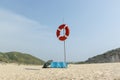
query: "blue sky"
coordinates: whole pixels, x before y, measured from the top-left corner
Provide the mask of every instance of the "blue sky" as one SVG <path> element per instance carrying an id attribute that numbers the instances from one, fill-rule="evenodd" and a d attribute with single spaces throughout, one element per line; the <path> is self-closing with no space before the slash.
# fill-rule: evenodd
<path id="1" fill-rule="evenodd" d="M 27 53 L 29 53 L 44 60 L 47 60 L 52 59 L 55 61 L 63 61 L 63 42 L 59 41 L 56 36 L 56 29 L 57 29 L 59 25 L 63 23 L 63 17 L 64 19 L 64 23 L 65 23 L 69 26 L 70 30 L 70 35 L 66 41 L 67 61 L 80 61 L 88 59 L 88 58 L 105 52 L 112 49 L 119 48 L 120 46 L 120 36 L 119 38 L 120 32 L 120 1 L 118 0 L 0 0 L 0 52 L 17 51 Z"/>

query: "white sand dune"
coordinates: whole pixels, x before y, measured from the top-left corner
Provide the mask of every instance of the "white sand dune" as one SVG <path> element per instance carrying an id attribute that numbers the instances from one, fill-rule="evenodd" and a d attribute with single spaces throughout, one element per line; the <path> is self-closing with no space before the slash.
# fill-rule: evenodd
<path id="1" fill-rule="evenodd" d="M 85 64 L 73 65 L 69 65 L 68 68 L 64 69 L 66 68 L 61 69 L 59 68 L 49 68 L 43 69 L 42 66 L 25 65 L 9 64 L 0 64 L 0 80 L 120 80 L 120 63 L 106 63 L 102 64 Z"/>

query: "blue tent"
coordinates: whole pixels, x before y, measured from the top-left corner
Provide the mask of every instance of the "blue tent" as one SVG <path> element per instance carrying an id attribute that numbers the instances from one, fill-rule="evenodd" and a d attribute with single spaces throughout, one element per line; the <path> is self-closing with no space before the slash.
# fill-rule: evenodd
<path id="1" fill-rule="evenodd" d="M 53 68 L 67 68 L 67 63 L 65 62 L 51 62 L 50 67 Z"/>

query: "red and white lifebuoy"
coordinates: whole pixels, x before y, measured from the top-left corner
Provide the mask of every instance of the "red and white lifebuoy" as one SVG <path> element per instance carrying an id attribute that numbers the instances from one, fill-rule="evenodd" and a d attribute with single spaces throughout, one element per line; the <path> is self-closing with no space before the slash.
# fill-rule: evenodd
<path id="1" fill-rule="evenodd" d="M 65 24 L 63 24 L 59 26 L 56 32 L 56 34 L 59 40 L 63 41 L 66 40 L 70 33 L 69 27 Z M 62 30 L 63 29 L 64 29 L 64 33 L 65 32 L 63 36 L 60 35 L 60 34 Z"/>

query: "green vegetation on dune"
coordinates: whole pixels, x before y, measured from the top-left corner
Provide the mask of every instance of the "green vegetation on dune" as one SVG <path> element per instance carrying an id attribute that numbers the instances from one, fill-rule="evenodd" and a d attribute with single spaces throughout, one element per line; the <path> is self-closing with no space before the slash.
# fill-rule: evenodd
<path id="1" fill-rule="evenodd" d="M 105 63 L 116 62 L 120 62 L 120 48 L 115 49 L 111 50 L 99 55 L 97 55 L 93 57 L 92 57 L 85 61 L 85 63 Z"/>
<path id="2" fill-rule="evenodd" d="M 96 55 L 96 56 L 91 57 L 86 60 L 86 61 L 81 61 L 81 62 L 73 62 L 72 64 L 86 64 L 86 63 L 114 63 L 114 62 L 120 62 L 120 48 L 113 49 L 108 51 L 102 54 Z M 71 64 L 71 63 L 70 64 Z"/>
<path id="3" fill-rule="evenodd" d="M 8 52 L 4 53 L 0 52 L 0 60 L 1 62 L 12 63 L 25 64 L 30 64 L 37 65 L 41 65 L 45 62 L 44 61 L 40 59 L 29 54 L 26 54 L 18 52 Z"/>

